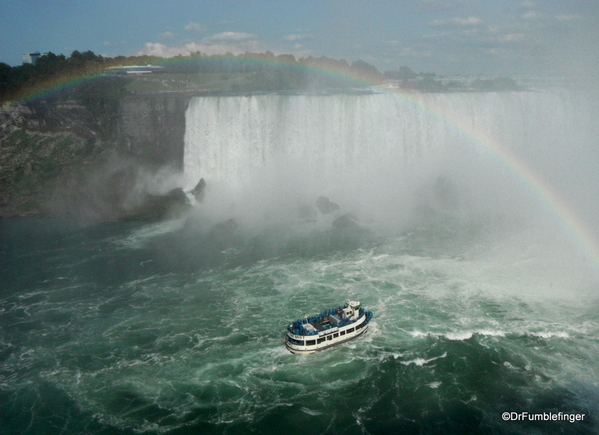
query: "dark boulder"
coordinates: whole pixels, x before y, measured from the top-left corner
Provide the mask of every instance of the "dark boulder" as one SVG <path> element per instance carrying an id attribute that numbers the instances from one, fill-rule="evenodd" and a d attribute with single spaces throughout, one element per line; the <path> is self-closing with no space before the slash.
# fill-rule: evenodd
<path id="1" fill-rule="evenodd" d="M 197 202 L 201 203 L 203 201 L 205 194 L 206 183 L 204 179 L 202 178 L 201 178 L 198 183 L 195 187 L 191 192 L 195 198 Z"/>
<path id="2" fill-rule="evenodd" d="M 123 218 L 125 220 L 140 220 L 151 221 L 168 219 L 180 217 L 185 212 L 191 208 L 187 195 L 181 188 L 176 188 L 163 195 L 159 195 L 147 194 L 141 204 L 128 212 Z"/>
<path id="3" fill-rule="evenodd" d="M 317 199 L 316 204 L 316 206 L 322 214 L 327 214 L 331 213 L 340 209 L 339 205 L 331 201 L 326 197 L 322 196 L 321 196 Z"/>
<path id="4" fill-rule="evenodd" d="M 186 194 L 182 188 L 174 188 L 165 195 L 162 196 L 167 203 L 171 205 L 182 205 L 189 204 L 189 200 Z"/>
<path id="5" fill-rule="evenodd" d="M 335 219 L 332 224 L 333 228 L 340 229 L 355 229 L 360 228 L 360 226 L 357 221 L 358 221 L 356 217 L 348 213 Z"/>

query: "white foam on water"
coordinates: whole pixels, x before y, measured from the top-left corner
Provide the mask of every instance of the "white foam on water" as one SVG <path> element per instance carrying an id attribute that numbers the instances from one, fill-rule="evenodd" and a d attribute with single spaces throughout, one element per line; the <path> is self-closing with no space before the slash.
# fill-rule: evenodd
<path id="1" fill-rule="evenodd" d="M 147 241 L 166 234 L 175 232 L 182 229 L 185 222 L 185 218 L 181 218 L 179 219 L 166 220 L 158 223 L 149 224 L 135 230 L 126 238 L 120 238 L 114 242 L 119 245 L 134 249 L 143 247 Z"/>
<path id="2" fill-rule="evenodd" d="M 445 337 L 450 340 L 456 340 L 461 341 L 470 339 L 473 335 L 473 332 L 468 331 L 464 331 L 462 332 L 452 332 L 444 334 Z"/>
<path id="3" fill-rule="evenodd" d="M 568 333 L 566 332 L 552 332 L 546 331 L 548 332 L 541 332 L 531 333 L 529 334 L 536 337 L 545 338 L 551 338 L 555 337 L 560 338 L 568 338 L 570 337 Z"/>
<path id="4" fill-rule="evenodd" d="M 437 357 L 433 357 L 428 359 L 422 358 L 416 358 L 412 360 L 406 361 L 402 361 L 400 362 L 404 365 L 409 365 L 413 364 L 418 366 L 422 366 L 442 358 L 446 358 L 447 356 L 447 352 L 445 352 L 445 353 Z"/>

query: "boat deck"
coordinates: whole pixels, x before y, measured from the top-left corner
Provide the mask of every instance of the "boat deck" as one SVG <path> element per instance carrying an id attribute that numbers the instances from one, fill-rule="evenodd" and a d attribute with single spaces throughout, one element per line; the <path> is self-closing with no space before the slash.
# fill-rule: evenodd
<path id="1" fill-rule="evenodd" d="M 315 329 L 319 331 L 323 331 L 325 328 L 325 326 L 328 326 L 330 322 L 326 321 L 325 323 L 324 319 L 319 319 L 309 322 Z"/>
<path id="2" fill-rule="evenodd" d="M 299 319 L 287 326 L 287 331 L 284 335 L 286 348 L 292 353 L 312 353 L 352 339 L 364 334 L 368 328 L 368 324 L 373 315 L 372 313 L 363 309 L 358 301 L 346 301 L 345 306 L 326 310 L 315 316 L 309 317 L 305 315 L 303 319 Z"/>

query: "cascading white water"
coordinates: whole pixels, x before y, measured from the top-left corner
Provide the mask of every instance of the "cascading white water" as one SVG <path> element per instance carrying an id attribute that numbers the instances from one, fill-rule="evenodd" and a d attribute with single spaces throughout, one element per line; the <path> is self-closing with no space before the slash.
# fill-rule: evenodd
<path id="1" fill-rule="evenodd" d="M 329 195 L 350 207 L 380 209 L 398 208 L 422 194 L 419 189 L 439 176 L 448 177 L 462 189 L 468 190 L 473 202 L 496 201 L 494 189 L 503 192 L 522 182 L 495 145 L 513 150 L 533 167 L 538 161 L 550 168 L 571 145 L 587 139 L 577 137 L 589 132 L 576 126 L 588 124 L 580 115 L 589 111 L 577 110 L 571 97 L 565 94 L 538 92 L 411 94 L 407 97 L 390 94 L 350 95 L 281 95 L 217 96 L 193 98 L 187 110 L 184 161 L 185 175 L 190 184 L 203 176 L 210 186 L 224 186 L 235 199 L 260 196 L 256 201 L 268 206 L 268 197 L 278 196 L 277 205 L 293 196 L 310 200 L 322 194 Z M 504 195 L 512 202 L 514 195 Z"/>
<path id="2" fill-rule="evenodd" d="M 412 94 L 409 99 L 388 94 L 315 96 L 311 95 L 266 95 L 219 97 L 195 97 L 190 103 L 187 115 L 184 164 L 186 173 L 194 178 L 201 175 L 209 180 L 226 180 L 233 185 L 240 185 L 247 181 L 253 167 L 269 167 L 282 157 L 300 158 L 313 168 L 331 175 L 353 165 L 403 154 L 405 159 L 411 159 L 434 147 L 433 155 L 464 142 L 460 129 L 464 127 L 482 131 L 510 146 L 548 127 L 556 131 L 566 118 L 563 103 L 557 95 L 519 92 L 509 93 Z"/>

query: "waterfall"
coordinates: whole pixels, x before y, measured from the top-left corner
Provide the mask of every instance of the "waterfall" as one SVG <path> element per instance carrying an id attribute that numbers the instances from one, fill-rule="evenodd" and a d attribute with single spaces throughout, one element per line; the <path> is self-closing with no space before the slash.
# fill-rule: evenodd
<path id="1" fill-rule="evenodd" d="M 358 198 L 361 205 L 382 207 L 392 198 L 401 202 L 418 195 L 418 187 L 441 175 L 449 177 L 472 191 L 485 184 L 485 190 L 478 189 L 479 197 L 489 197 L 493 190 L 504 191 L 515 182 L 499 152 L 489 144 L 497 144 L 514 152 L 534 166 L 538 161 L 543 167 L 539 170 L 551 169 L 572 143 L 588 140 L 588 112 L 577 109 L 580 105 L 564 94 L 540 92 L 464 93 L 394 95 L 390 94 L 284 95 L 214 96 L 192 98 L 186 113 L 184 171 L 191 184 L 202 176 L 210 185 L 224 185 L 239 197 L 247 196 L 249 190 L 278 191 L 281 197 L 328 194 L 347 201 Z"/>
<path id="2" fill-rule="evenodd" d="M 476 131 L 481 131 L 510 146 L 515 146 L 527 138 L 532 139 L 543 130 L 545 136 L 554 137 L 547 129 L 556 130 L 564 121 L 563 104 L 557 96 L 549 94 L 508 93 L 414 94 L 406 101 L 388 94 L 315 96 L 311 95 L 266 95 L 219 97 L 195 97 L 190 103 L 186 116 L 184 170 L 192 179 L 201 176 L 209 180 L 226 180 L 233 185 L 240 186 L 247 182 L 254 169 L 267 167 L 282 158 L 299 159 L 317 173 L 330 176 L 351 166 L 384 159 L 390 156 L 409 161 L 423 154 L 437 154 L 466 142 L 458 122 Z"/>

